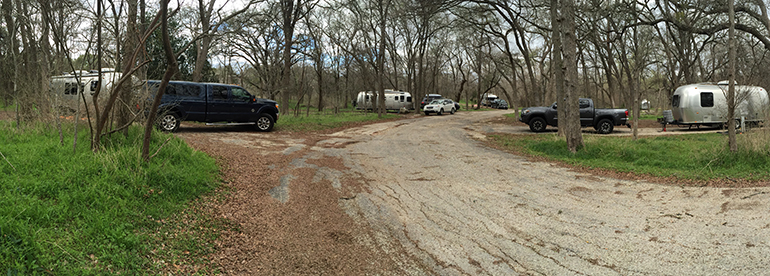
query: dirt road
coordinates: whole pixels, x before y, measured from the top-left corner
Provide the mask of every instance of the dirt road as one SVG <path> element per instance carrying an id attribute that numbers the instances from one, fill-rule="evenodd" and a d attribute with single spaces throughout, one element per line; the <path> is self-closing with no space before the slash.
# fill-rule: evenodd
<path id="1" fill-rule="evenodd" d="M 315 137 L 273 133 L 183 131 L 179 134 L 194 146 L 220 156 L 231 167 L 225 172 L 234 192 L 217 212 L 231 219 L 239 227 L 225 236 L 215 259 L 229 274 L 311 274 L 515 275 L 761 275 L 770 269 L 770 203 L 770 188 L 734 189 L 683 187 L 613 179 L 583 174 L 485 147 L 480 141 L 488 131 L 502 132 L 513 131 L 526 127 L 488 123 L 507 111 L 484 112 L 461 112 L 455 115 L 431 116 L 363 126 Z"/>

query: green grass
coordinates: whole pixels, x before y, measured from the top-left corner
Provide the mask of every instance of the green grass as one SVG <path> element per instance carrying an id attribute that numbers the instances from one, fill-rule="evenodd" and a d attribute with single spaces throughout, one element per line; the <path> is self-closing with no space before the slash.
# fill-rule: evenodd
<path id="1" fill-rule="evenodd" d="M 186 218 L 179 213 L 194 199 L 218 186 L 218 169 L 214 160 L 203 153 L 192 149 L 179 139 L 171 139 L 149 163 L 139 162 L 141 128 L 131 128 L 129 136 L 115 135 L 105 141 L 105 149 L 98 153 L 90 152 L 86 127 L 82 127 L 78 139 L 77 151 L 73 154 L 71 126 L 65 130 L 65 143 L 60 145 L 58 132 L 49 130 L 42 125 L 19 132 L 7 122 L 0 121 L 0 150 L 6 159 L 0 158 L 0 274 L 13 275 L 48 274 L 58 275 L 157 274 L 172 261 L 165 261 L 166 265 L 157 265 L 159 261 L 187 251 L 196 258 L 213 246 L 202 240 L 192 246 L 183 235 L 179 238 L 159 238 L 169 222 L 185 223 L 193 220 L 191 232 L 211 226 L 216 223 L 203 221 L 192 215 Z M 152 143 L 154 150 L 167 139 L 167 134 L 155 133 Z"/>
<path id="2" fill-rule="evenodd" d="M 584 136 L 585 147 L 574 154 L 569 152 L 565 140 L 554 135 L 529 135 L 525 136 L 505 135 L 492 135 L 492 141 L 502 147 L 514 151 L 542 157 L 584 167 L 609 169 L 621 172 L 632 172 L 662 177 L 675 176 L 682 179 L 705 180 L 725 179 L 726 178 L 754 180 L 770 180 L 770 155 L 762 152 L 741 149 L 739 153 L 733 154 L 726 149 L 727 137 L 721 134 L 694 134 L 651 137 L 647 137 L 634 141 L 630 138 L 618 137 Z"/>
<path id="3" fill-rule="evenodd" d="M 281 114 L 278 121 L 275 126 L 275 130 L 282 131 L 318 131 L 336 128 L 358 123 L 399 118 L 401 115 L 394 113 L 387 113 L 380 119 L 376 113 L 369 112 L 365 113 L 361 111 L 353 112 L 340 112 L 336 114 L 326 111 L 320 113 L 311 109 L 310 116 L 304 116 L 307 114 L 303 111 L 296 117 L 292 114 Z"/>

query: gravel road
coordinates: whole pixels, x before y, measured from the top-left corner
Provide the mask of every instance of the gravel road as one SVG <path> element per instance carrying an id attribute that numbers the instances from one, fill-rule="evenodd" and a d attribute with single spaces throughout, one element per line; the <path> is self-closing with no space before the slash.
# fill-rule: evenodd
<path id="1" fill-rule="evenodd" d="M 301 183 L 321 181 L 339 194 L 336 204 L 361 229 L 348 232 L 359 246 L 352 249 L 365 251 L 380 264 L 358 273 L 373 274 L 456 275 L 763 275 L 770 269 L 770 205 L 770 188 L 731 189 L 675 186 L 613 179 L 580 173 L 544 162 L 532 162 L 522 157 L 485 147 L 482 141 L 488 132 L 525 132 L 527 127 L 496 124 L 495 119 L 510 111 L 460 112 L 454 115 L 430 116 L 362 126 L 320 136 L 314 140 L 272 136 L 272 142 L 259 142 L 272 134 L 262 134 L 241 144 L 246 148 L 260 148 L 255 143 L 271 143 L 271 154 L 289 156 L 291 160 L 277 168 L 270 187 L 251 192 L 270 199 L 272 205 L 290 204 L 299 199 L 294 194 L 308 196 Z M 631 130 L 618 128 L 619 135 L 629 135 Z M 299 176 L 293 170 L 313 170 Z M 246 260 L 231 265 L 248 265 Z M 328 158 L 340 161 L 327 163 Z M 246 203 L 237 208 L 249 208 Z"/>
<path id="2" fill-rule="evenodd" d="M 476 140 L 484 137 L 484 130 L 504 131 L 513 127 L 477 123 L 502 115 L 505 111 L 467 112 L 454 115 L 421 117 L 413 120 L 366 126 L 337 134 L 358 142 L 347 147 L 356 166 L 367 179 L 368 192 L 358 194 L 354 203 L 348 205 L 391 242 L 396 241 L 430 268 L 429 273 L 448 275 L 475 274 L 505 275 L 516 274 L 553 275 L 691 275 L 764 274 L 770 267 L 770 220 L 767 188 L 753 189 L 686 188 L 635 181 L 631 182 L 579 174 L 547 163 L 532 163 L 521 157 L 484 147 Z"/>

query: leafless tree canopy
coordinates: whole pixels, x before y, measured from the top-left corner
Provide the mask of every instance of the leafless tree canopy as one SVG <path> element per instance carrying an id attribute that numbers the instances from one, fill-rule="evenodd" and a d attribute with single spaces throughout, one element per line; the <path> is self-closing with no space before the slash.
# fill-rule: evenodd
<path id="1" fill-rule="evenodd" d="M 173 78 L 194 81 L 209 80 L 242 85 L 257 96 L 280 100 L 282 113 L 301 103 L 319 110 L 348 107 L 357 92 L 392 89 L 412 92 L 416 107 L 423 94 L 437 93 L 465 103 L 467 107 L 476 104 L 484 92 L 498 94 L 513 107 L 550 104 L 562 98 L 592 97 L 598 106 L 635 109 L 641 99 L 648 99 L 654 109 L 666 109 L 675 88 L 684 84 L 725 80 L 732 75 L 737 83 L 770 87 L 767 68 L 770 45 L 770 22 L 764 0 L 741 1 L 732 7 L 728 1 L 674 0 L 642 1 L 620 0 L 464 0 L 271 0 L 231 1 L 200 0 L 180 2 L 182 6 L 168 8 L 168 28 L 172 30 L 170 44 L 180 67 Z M 60 117 L 51 78 L 75 70 L 113 69 L 127 76 L 125 84 L 99 92 L 99 101 L 80 100 L 85 105 L 80 116 L 92 116 L 95 141 L 135 121 L 131 93 L 139 88 L 133 82 L 165 73 L 164 53 L 154 14 L 161 8 L 157 2 L 104 0 L 90 1 L 3 0 L 0 37 L 0 106 L 12 106 L 18 126 L 33 120 Z M 730 26 L 735 29 L 733 59 L 728 55 Z M 734 74 L 730 73 L 729 61 L 734 62 Z"/>

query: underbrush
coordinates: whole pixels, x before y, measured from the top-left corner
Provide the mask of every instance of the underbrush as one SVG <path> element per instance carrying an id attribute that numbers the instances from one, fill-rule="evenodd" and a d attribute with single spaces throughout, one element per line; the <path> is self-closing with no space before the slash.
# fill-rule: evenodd
<path id="1" fill-rule="evenodd" d="M 317 131 L 342 127 L 356 123 L 398 118 L 402 115 L 391 113 L 386 114 L 380 119 L 377 114 L 378 113 L 358 111 L 356 112 L 340 112 L 336 114 L 332 113 L 325 113 L 311 112 L 309 117 L 304 112 L 298 116 L 294 116 L 293 114 L 280 116 L 278 122 L 275 126 L 275 129 L 281 131 Z"/>
<path id="2" fill-rule="evenodd" d="M 186 246 L 184 240 L 167 238 L 165 243 L 158 242 L 158 236 L 176 236 L 176 234 L 159 232 L 185 209 L 190 201 L 218 186 L 218 169 L 214 160 L 203 153 L 192 149 L 179 139 L 171 138 L 149 163 L 140 162 L 141 127 L 130 128 L 128 136 L 114 134 L 104 141 L 105 148 L 97 153 L 91 152 L 87 127 L 81 126 L 76 149 L 73 150 L 73 133 L 71 125 L 64 130 L 64 144 L 60 143 L 59 133 L 54 130 L 46 130 L 47 124 L 19 131 L 8 122 L 0 121 L 0 151 L 4 157 L 0 157 L 0 273 L 10 275 L 48 274 L 61 275 L 148 274 L 159 273 L 158 254 L 169 248 L 189 248 L 180 251 L 199 255 L 205 253 L 207 244 L 201 241 L 194 246 Z M 168 134 L 154 133 L 151 148 L 156 149 L 168 139 Z"/>
<path id="3" fill-rule="evenodd" d="M 492 140 L 501 147 L 517 152 L 562 161 L 569 164 L 591 168 L 600 168 L 623 172 L 631 172 L 662 177 L 672 176 L 683 179 L 704 180 L 737 179 L 770 181 L 770 156 L 768 152 L 768 137 L 756 138 L 751 135 L 739 135 L 740 152 L 731 153 L 727 146 L 727 135 L 715 134 L 674 135 L 651 137 L 644 137 L 634 141 L 629 137 L 584 136 L 585 147 L 574 153 L 570 153 L 563 138 L 555 135 L 492 135 Z"/>

